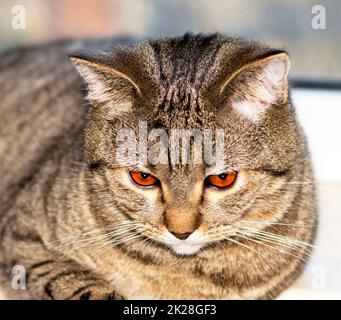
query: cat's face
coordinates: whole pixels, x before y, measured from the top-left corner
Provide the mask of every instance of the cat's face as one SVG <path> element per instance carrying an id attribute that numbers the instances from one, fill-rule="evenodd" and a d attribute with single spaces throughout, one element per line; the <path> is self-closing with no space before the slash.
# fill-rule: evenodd
<path id="1" fill-rule="evenodd" d="M 287 86 L 288 58 L 285 53 L 278 53 L 245 41 L 215 36 L 208 38 L 194 36 L 186 39 L 161 40 L 141 45 L 97 58 L 74 58 L 74 62 L 88 84 L 90 102 L 93 104 L 86 132 L 86 155 L 89 166 L 96 167 L 92 172 L 93 185 L 102 209 L 100 214 L 102 222 L 106 224 L 133 222 L 136 231 L 179 254 L 193 254 L 206 247 L 237 235 L 239 223 L 250 220 L 262 223 L 280 220 L 292 193 L 283 187 L 290 170 L 290 166 L 297 155 L 296 142 L 296 123 L 288 98 Z M 171 140 L 178 129 L 195 130 L 203 138 L 189 144 L 188 159 L 182 153 L 185 147 L 183 137 Z M 209 143 L 215 156 L 208 161 L 205 157 L 206 147 Z M 211 133 L 210 140 L 205 140 L 205 131 Z M 193 156 L 198 149 L 202 159 Z M 156 142 L 162 140 L 164 144 L 156 146 Z M 146 150 L 147 159 L 140 155 Z M 154 149 L 154 157 L 148 157 Z"/>

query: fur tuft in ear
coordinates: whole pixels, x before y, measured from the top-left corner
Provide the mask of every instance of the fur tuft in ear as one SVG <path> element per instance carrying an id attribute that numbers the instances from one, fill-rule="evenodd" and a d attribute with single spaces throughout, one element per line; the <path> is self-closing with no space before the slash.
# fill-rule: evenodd
<path id="1" fill-rule="evenodd" d="M 76 56 L 71 56 L 70 58 L 87 85 L 88 93 L 87 98 L 94 107 L 99 106 L 105 106 L 109 108 L 109 112 L 114 116 L 129 112 L 132 110 L 133 101 L 136 96 L 141 94 L 140 90 L 136 83 L 128 76 L 111 67 L 94 62 L 82 57 Z"/>
<path id="2" fill-rule="evenodd" d="M 221 88 L 220 93 L 228 94 L 229 98 L 229 103 L 238 111 L 251 120 L 255 121 L 259 119 L 267 108 L 273 105 L 277 105 L 286 104 L 288 97 L 288 82 L 287 77 L 290 65 L 289 57 L 286 53 L 282 52 L 255 61 L 244 66 L 236 72 L 225 82 Z"/>

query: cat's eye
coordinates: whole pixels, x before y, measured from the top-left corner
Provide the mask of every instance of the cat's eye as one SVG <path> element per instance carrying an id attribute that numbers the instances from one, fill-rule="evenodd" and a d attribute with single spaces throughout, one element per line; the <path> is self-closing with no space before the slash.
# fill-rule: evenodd
<path id="1" fill-rule="evenodd" d="M 156 185 L 159 183 L 159 180 L 153 176 L 147 173 L 139 171 L 130 171 L 129 173 L 131 178 L 137 185 L 145 187 L 148 187 Z"/>
<path id="2" fill-rule="evenodd" d="M 211 175 L 206 178 L 206 184 L 217 188 L 224 188 L 231 187 L 234 183 L 237 177 L 237 172 L 235 171 L 231 171 L 217 175 Z"/>

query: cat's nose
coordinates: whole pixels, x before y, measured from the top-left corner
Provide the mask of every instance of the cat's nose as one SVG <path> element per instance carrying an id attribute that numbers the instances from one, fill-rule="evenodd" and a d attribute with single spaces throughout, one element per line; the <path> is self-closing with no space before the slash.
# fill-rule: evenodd
<path id="1" fill-rule="evenodd" d="M 174 236 L 181 240 L 184 240 L 188 238 L 192 233 L 193 232 L 181 233 L 171 232 Z"/>

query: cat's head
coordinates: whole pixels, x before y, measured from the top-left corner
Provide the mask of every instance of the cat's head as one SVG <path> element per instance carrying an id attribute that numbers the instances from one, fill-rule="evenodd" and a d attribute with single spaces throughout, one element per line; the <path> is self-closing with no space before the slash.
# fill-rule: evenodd
<path id="1" fill-rule="evenodd" d="M 91 187 L 98 217 L 105 226 L 127 226 L 131 237 L 142 235 L 157 242 L 179 254 L 193 254 L 209 245 L 234 236 L 237 232 L 236 226 L 242 221 L 252 220 L 261 223 L 279 221 L 293 194 L 291 189 L 283 189 L 283 183 L 292 173 L 292 168 L 299 154 L 299 133 L 292 106 L 289 101 L 287 76 L 289 67 L 289 59 L 286 53 L 249 41 L 217 35 L 186 35 L 182 37 L 167 38 L 144 42 L 128 48 L 117 48 L 107 52 L 84 56 L 74 56 L 72 60 L 87 84 L 88 98 L 91 105 L 86 128 L 85 155 L 91 174 Z M 219 157 L 206 157 L 208 144 L 212 147 L 212 155 L 219 153 Z M 188 139 L 190 148 L 185 149 L 184 134 L 193 137 Z M 186 133 L 176 129 L 189 129 Z"/>

